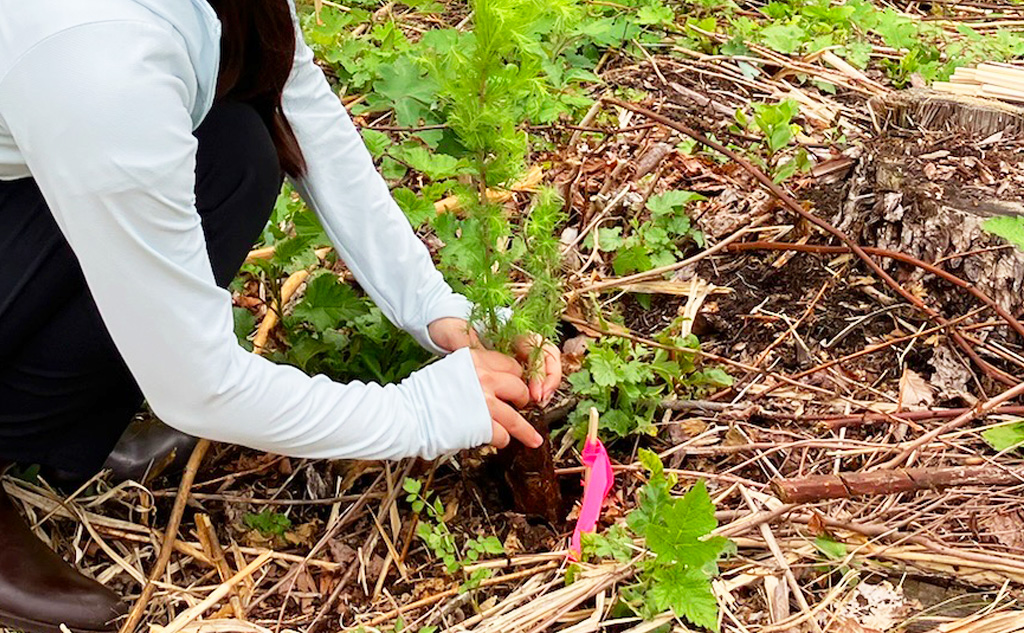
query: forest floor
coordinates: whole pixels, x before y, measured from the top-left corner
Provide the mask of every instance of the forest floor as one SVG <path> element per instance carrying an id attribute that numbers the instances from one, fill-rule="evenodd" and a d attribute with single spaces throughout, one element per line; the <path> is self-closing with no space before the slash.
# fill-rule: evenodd
<path id="1" fill-rule="evenodd" d="M 828 47 L 811 53 L 812 11 L 766 19 L 778 5 L 730 4 L 730 19 L 690 22 L 683 7 L 669 19 L 691 38 L 663 24 L 655 39 L 602 51 L 585 92 L 594 100 L 551 123 L 533 126 L 532 174 L 561 193 L 570 215 L 561 230 L 565 306 L 560 336 L 568 372 L 589 372 L 587 379 L 567 380 L 547 410 L 564 506 L 557 522 L 517 513 L 489 448 L 430 462 L 412 459 L 394 463 L 292 459 L 214 444 L 191 486 L 179 492 L 180 475 L 111 486 L 102 476 L 74 496 L 59 495 L 34 476 L 3 479 L 44 537 L 80 567 L 134 602 L 157 560 L 176 496 L 186 501 L 172 557 L 145 606 L 146 622 L 165 631 L 333 631 L 340 630 L 609 631 L 698 630 L 676 609 L 644 610 L 631 586 L 644 581 L 637 557 L 597 555 L 575 565 L 565 558 L 581 477 L 578 435 L 580 402 L 594 400 L 617 425 L 604 435 L 617 476 L 600 529 L 623 523 L 651 475 L 641 449 L 658 454 L 677 494 L 704 480 L 715 507 L 716 534 L 732 541 L 712 583 L 720 629 L 738 632 L 809 631 L 922 631 L 1008 633 L 1024 629 L 1024 462 L 1014 447 L 1024 439 L 1024 330 L 1020 327 L 1022 254 L 971 225 L 944 223 L 958 199 L 1012 203 L 1024 200 L 1024 114 L 1008 111 L 994 129 L 974 129 L 960 110 L 930 128 L 919 121 L 930 106 L 892 96 L 939 78 L 967 24 L 992 46 L 971 60 L 1015 58 L 1024 14 L 1015 4 L 898 2 L 877 7 L 901 20 L 875 30 L 887 34 L 907 23 L 929 25 L 914 37 L 948 37 L 931 52 L 863 32 L 863 64 L 851 65 Z M 413 39 L 431 28 L 466 25 L 466 7 L 419 10 L 391 3 L 332 27 L 328 2 L 323 16 L 334 37 L 359 37 L 389 23 Z M 267 297 L 295 269 L 344 268 L 322 251 L 299 266 L 253 269 L 236 287 L 236 304 L 253 315 L 246 334 L 269 313 Z M 670 380 L 629 378 L 629 363 L 652 363 L 657 349 L 690 372 Z M 386 108 L 355 110 L 356 125 L 399 138 L 411 130 Z M 657 230 L 658 203 L 685 209 L 692 226 L 665 242 Z M 747 34 L 742 50 L 725 51 L 744 19 L 791 29 Z M 535 182 L 511 192 L 503 204 L 512 216 L 528 209 Z M 393 185 L 419 190 L 427 181 L 411 172 L 386 172 Z M 268 337 L 270 350 L 293 347 L 288 319 Z M 450 540 L 455 563 L 448 568 L 423 534 Z M 686 128 L 726 144 L 732 158 L 697 143 Z M 594 351 L 617 377 L 598 390 Z M 765 170 L 782 183 L 770 189 L 754 174 Z M 438 240 L 426 224 L 419 231 L 433 248 Z M 665 192 L 693 192 L 678 205 Z M 884 249 L 860 256 L 849 245 Z M 827 10 L 828 2 L 787 4 Z M 632 387 L 644 395 L 624 406 Z M 899 165 L 896 183 L 886 168 Z"/>

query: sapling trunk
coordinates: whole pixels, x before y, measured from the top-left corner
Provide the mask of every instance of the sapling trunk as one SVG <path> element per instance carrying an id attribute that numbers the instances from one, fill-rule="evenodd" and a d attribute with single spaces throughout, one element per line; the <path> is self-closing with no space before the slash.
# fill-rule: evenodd
<path id="1" fill-rule="evenodd" d="M 539 449 L 527 449 L 522 443 L 515 441 L 507 448 L 502 451 L 501 459 L 504 466 L 504 477 L 511 491 L 514 504 L 517 511 L 529 516 L 541 517 L 553 525 L 559 525 L 565 518 L 562 514 L 563 503 L 559 483 L 556 475 L 548 421 L 539 409 L 528 413 L 527 418 L 545 440 Z"/>

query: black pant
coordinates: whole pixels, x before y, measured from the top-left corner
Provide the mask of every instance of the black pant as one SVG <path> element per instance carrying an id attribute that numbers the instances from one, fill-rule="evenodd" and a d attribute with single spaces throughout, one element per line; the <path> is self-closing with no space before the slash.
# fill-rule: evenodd
<path id="1" fill-rule="evenodd" d="M 142 395 L 105 328 L 75 256 L 58 227 L 33 179 L 0 182 L 0 460 L 41 465 L 73 475 L 88 476 L 96 472 L 144 400 Z M 231 282 L 270 216 L 281 182 L 278 159 L 267 127 L 252 107 L 235 103 L 217 104 L 194 134 L 198 140 L 196 200 L 216 281 L 223 288 Z M 130 262 L 126 262 L 124 274 L 132 274 Z"/>

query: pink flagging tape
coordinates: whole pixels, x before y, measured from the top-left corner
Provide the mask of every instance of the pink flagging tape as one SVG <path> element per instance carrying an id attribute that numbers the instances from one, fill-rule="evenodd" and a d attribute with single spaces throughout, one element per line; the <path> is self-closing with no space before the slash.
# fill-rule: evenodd
<path id="1" fill-rule="evenodd" d="M 569 557 L 573 560 L 579 560 L 581 556 L 581 535 L 585 532 L 593 532 L 596 528 L 605 501 L 614 483 L 614 476 L 610 459 L 602 442 L 595 437 L 587 437 L 582 454 L 582 461 L 589 471 L 585 480 L 582 506 L 570 544 Z"/>

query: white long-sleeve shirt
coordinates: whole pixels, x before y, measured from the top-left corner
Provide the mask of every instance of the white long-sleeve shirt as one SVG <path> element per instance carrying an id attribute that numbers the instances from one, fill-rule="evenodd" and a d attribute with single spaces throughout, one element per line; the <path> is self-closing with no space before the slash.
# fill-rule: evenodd
<path id="1" fill-rule="evenodd" d="M 341 384 L 257 357 L 240 348 L 233 333 L 230 294 L 215 285 L 194 200 L 196 141 L 192 133 L 211 107 L 219 61 L 220 24 L 206 0 L 0 0 L 0 180 L 34 177 L 77 258 L 111 336 L 154 411 L 166 423 L 190 434 L 292 456 L 322 458 L 395 458 L 414 455 L 429 457 L 491 441 L 490 418 L 469 352 L 462 349 L 422 369 L 398 385 Z M 440 317 L 467 317 L 470 304 L 447 285 L 386 188 L 346 111 L 328 85 L 300 34 L 292 72 L 283 96 L 283 107 L 307 161 L 307 172 L 296 185 L 323 224 L 337 251 L 388 318 L 435 353 L 444 354 L 429 338 L 426 326 Z"/>

